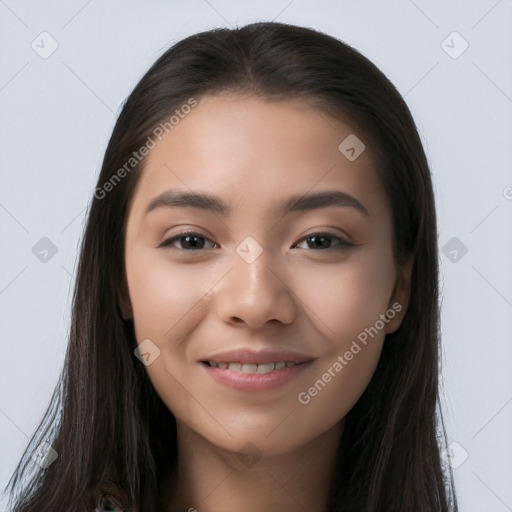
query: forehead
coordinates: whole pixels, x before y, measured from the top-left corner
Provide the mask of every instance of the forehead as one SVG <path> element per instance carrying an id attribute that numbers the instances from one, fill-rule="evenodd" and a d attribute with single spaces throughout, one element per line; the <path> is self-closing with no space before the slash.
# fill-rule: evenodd
<path id="1" fill-rule="evenodd" d="M 374 170 L 371 147 L 355 125 L 328 116 L 303 100 L 270 101 L 254 96 L 226 94 L 203 97 L 196 106 L 158 140 L 146 159 L 133 202 L 133 209 L 142 210 L 155 197 L 169 189 L 187 191 L 209 191 L 213 194 L 222 196 L 231 205 L 238 204 L 242 210 L 244 206 L 253 213 L 259 209 L 269 211 L 269 205 L 278 205 L 284 197 L 319 190 L 340 189 L 371 204 L 368 209 L 385 208 L 385 200 Z M 352 161 L 339 149 L 345 140 L 360 142 L 364 150 Z"/>

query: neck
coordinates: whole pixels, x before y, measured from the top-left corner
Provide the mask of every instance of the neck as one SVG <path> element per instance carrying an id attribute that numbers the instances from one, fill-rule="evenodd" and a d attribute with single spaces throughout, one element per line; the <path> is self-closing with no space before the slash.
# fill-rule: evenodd
<path id="1" fill-rule="evenodd" d="M 296 512 L 301 509 L 310 512 L 326 512 L 331 480 L 334 468 L 336 455 L 342 431 L 342 421 L 305 445 L 285 454 L 275 456 L 247 457 L 219 448 L 178 422 L 178 461 L 176 470 L 170 478 L 163 498 L 166 512 L 238 512 L 242 510 L 250 510 L 260 512 Z"/>

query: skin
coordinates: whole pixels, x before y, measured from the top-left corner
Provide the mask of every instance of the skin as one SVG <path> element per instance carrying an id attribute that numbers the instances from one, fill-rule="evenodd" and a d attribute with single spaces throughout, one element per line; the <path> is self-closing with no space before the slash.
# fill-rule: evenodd
<path id="1" fill-rule="evenodd" d="M 324 511 L 327 503 L 328 483 L 345 416 L 366 389 L 377 364 L 386 334 L 398 330 L 407 307 L 412 262 L 398 270 L 393 259 L 391 210 L 373 169 L 371 146 L 351 162 L 337 148 L 351 132 L 365 140 L 355 127 L 329 117 L 299 99 L 273 102 L 249 95 L 219 94 L 202 98 L 197 106 L 151 150 L 130 206 L 126 232 L 125 261 L 127 292 L 120 301 L 124 318 L 133 318 L 138 343 L 149 338 L 162 352 L 146 369 L 155 389 L 178 421 L 178 470 L 170 481 L 165 495 L 167 511 L 196 509 L 200 512 L 253 510 L 264 511 Z M 212 380 L 199 361 L 211 354 L 237 348 L 263 349 L 269 346 L 295 350 L 316 358 L 310 367 L 289 383 L 270 391 L 238 391 Z M 338 189 L 358 199 L 370 213 L 367 218 L 354 208 L 336 206 L 276 217 L 277 207 L 291 195 Z M 176 207 L 159 208 L 146 215 L 145 208 L 157 196 L 170 189 L 216 194 L 234 210 L 228 217 L 193 208 Z M 308 390 L 350 347 L 364 329 L 372 326 L 397 300 L 403 308 L 305 405 L 298 401 L 298 394 Z M 264 251 L 250 264 L 240 257 L 235 248 L 249 235 L 255 239 Z M 162 242 L 189 229 L 201 236 L 195 255 L 182 237 L 168 247 L 159 247 Z M 330 249 L 303 239 L 315 233 L 329 233 Z M 340 239 L 356 245 L 339 249 Z M 255 459 L 244 459 L 248 452 L 256 454 Z"/>

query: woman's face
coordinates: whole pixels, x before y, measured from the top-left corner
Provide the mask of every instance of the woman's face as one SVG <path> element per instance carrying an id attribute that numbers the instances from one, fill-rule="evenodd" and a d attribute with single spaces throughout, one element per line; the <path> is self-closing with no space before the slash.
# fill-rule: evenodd
<path id="1" fill-rule="evenodd" d="M 358 400 L 374 373 L 386 334 L 399 328 L 408 297 L 408 273 L 397 272 L 392 253 L 392 221 L 389 205 L 372 167 L 371 148 L 356 128 L 328 117 L 299 100 L 272 103 L 252 96 L 216 95 L 205 97 L 149 150 L 149 156 L 131 204 L 126 232 L 125 261 L 129 300 L 122 300 L 123 315 L 133 318 L 136 336 L 152 384 L 177 421 L 217 446 L 237 453 L 252 445 L 262 455 L 279 455 L 301 446 L 336 426 Z M 179 194 L 194 194 L 207 197 L 176 199 Z"/>

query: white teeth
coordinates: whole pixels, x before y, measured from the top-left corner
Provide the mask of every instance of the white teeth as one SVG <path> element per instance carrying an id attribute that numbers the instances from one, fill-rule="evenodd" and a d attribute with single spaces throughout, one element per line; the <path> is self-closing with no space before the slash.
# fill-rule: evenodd
<path id="1" fill-rule="evenodd" d="M 274 362 L 260 364 L 232 362 L 229 363 L 225 362 L 221 362 L 217 363 L 213 361 L 208 361 L 209 366 L 225 370 L 226 369 L 233 371 L 241 372 L 247 374 L 266 374 L 276 370 L 278 370 L 295 366 L 295 362 L 284 362 L 284 361 L 273 363 Z"/>
<path id="2" fill-rule="evenodd" d="M 242 373 L 251 374 L 256 373 L 257 371 L 258 365 L 256 364 L 243 364 L 241 368 Z"/>
<path id="3" fill-rule="evenodd" d="M 275 364 L 273 363 L 265 363 L 257 365 L 257 373 L 262 374 L 270 373 L 270 372 L 274 370 L 275 366 Z"/>

